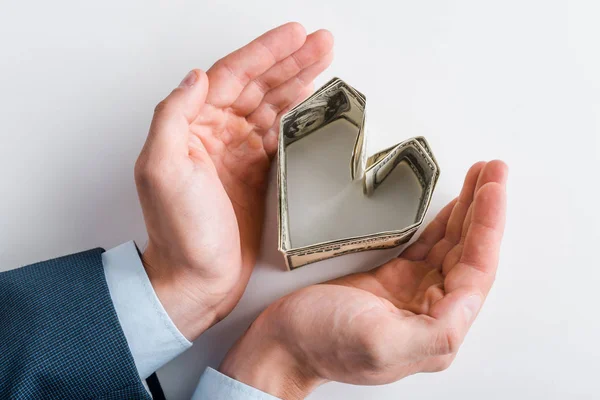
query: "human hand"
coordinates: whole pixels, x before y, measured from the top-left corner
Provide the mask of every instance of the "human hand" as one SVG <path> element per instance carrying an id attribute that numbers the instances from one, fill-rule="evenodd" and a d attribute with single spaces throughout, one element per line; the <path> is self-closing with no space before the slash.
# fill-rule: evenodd
<path id="1" fill-rule="evenodd" d="M 156 107 L 148 138 L 135 166 L 135 177 L 149 238 L 142 260 L 154 288 L 162 304 L 181 332 L 191 340 L 229 313 L 242 295 L 256 260 L 261 236 L 268 170 L 277 146 L 278 122 L 281 115 L 312 92 L 314 79 L 331 63 L 333 40 L 329 31 L 321 30 L 308 35 L 300 24 L 289 23 L 272 30 L 218 61 L 205 73 L 199 70 L 192 70 L 171 94 Z"/>
<path id="2" fill-rule="evenodd" d="M 445 207 L 428 226 L 420 237 L 397 258 L 368 272 L 349 275 L 330 282 L 301 289 L 275 302 L 262 313 L 226 356 L 220 368 L 224 374 L 286 400 L 303 398 L 318 385 L 328 381 L 367 385 L 391 383 L 414 373 L 439 371 L 449 367 L 490 289 L 495 277 L 505 217 L 505 188 L 508 168 L 502 161 L 478 162 L 468 172 L 460 196 Z"/>

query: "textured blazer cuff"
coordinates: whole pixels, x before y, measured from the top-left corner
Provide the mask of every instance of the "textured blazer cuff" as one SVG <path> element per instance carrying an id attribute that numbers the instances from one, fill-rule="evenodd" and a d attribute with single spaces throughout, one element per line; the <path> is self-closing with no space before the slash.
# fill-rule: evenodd
<path id="1" fill-rule="evenodd" d="M 122 330 L 106 283 L 102 261 L 103 249 L 95 249 L 0 273 L 0 398 L 135 398 L 148 399 L 149 397 L 140 380 L 124 334 Z"/>

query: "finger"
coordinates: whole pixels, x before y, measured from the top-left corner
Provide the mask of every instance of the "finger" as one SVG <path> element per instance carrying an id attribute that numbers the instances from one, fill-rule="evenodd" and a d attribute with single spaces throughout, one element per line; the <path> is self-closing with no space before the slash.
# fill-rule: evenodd
<path id="1" fill-rule="evenodd" d="M 409 351 L 408 356 L 415 360 L 456 353 L 480 309 L 493 281 L 497 266 L 500 243 L 504 225 L 505 211 L 505 179 L 501 182 L 489 182 L 482 185 L 475 196 L 471 224 L 465 240 L 463 256 L 458 264 L 447 276 L 444 283 L 446 294 L 443 298 L 433 304 L 428 315 L 422 314 L 403 319 L 403 328 L 412 339 L 404 351 Z M 500 169 L 504 164 L 497 164 Z"/>
<path id="2" fill-rule="evenodd" d="M 504 225 L 506 200 L 504 186 L 495 182 L 486 184 L 479 190 L 474 207 L 472 221 L 466 236 L 460 261 L 451 270 L 445 278 L 445 287 L 448 292 L 464 287 L 475 287 L 486 296 L 495 278 Z"/>
<path id="3" fill-rule="evenodd" d="M 467 174 L 463 187 L 459 196 L 458 202 L 450 218 L 446 232 L 446 238 L 451 242 L 456 243 L 459 241 L 463 223 L 467 213 L 468 209 L 472 202 L 474 197 L 477 182 L 481 174 L 487 163 L 485 162 L 478 162 L 472 166 Z"/>
<path id="4" fill-rule="evenodd" d="M 188 156 L 189 125 L 195 118 L 200 109 L 204 105 L 208 89 L 208 80 L 206 75 L 203 71 L 196 69 L 189 72 L 178 87 L 168 96 L 156 106 L 148 137 L 143 150 L 160 156 L 164 154 L 169 155 L 179 154 Z"/>
<path id="5" fill-rule="evenodd" d="M 269 132 L 266 133 L 262 130 L 251 129 L 246 136 L 238 136 L 237 138 L 233 138 L 227 142 L 230 146 L 242 149 L 244 145 L 250 145 L 254 148 L 264 147 L 265 143 L 264 137 L 268 135 L 272 137 L 274 133 L 275 142 L 277 139 L 277 135 L 280 119 L 284 114 L 311 94 L 314 89 L 314 83 L 312 82 L 304 88 L 294 102 L 287 107 L 278 114 Z M 267 144 L 271 141 L 267 140 Z M 269 152 L 264 149 L 268 154 Z"/>
<path id="6" fill-rule="evenodd" d="M 403 251 L 400 257 L 413 261 L 418 261 L 424 259 L 434 245 L 444 237 L 446 231 L 446 227 L 452 211 L 458 199 L 456 197 L 440 211 L 435 218 L 431 221 L 417 240 Z"/>
<path id="7" fill-rule="evenodd" d="M 473 213 L 475 208 L 475 201 L 470 206 L 462 228 L 461 237 L 458 245 L 453 248 L 444 259 L 442 269 L 443 274 L 446 275 L 455 267 L 460 260 L 464 251 L 464 245 L 472 220 Z M 491 182 L 495 182 L 503 186 L 506 184 L 508 170 L 506 166 L 502 161 L 495 160 L 486 164 L 481 173 L 477 182 L 476 193 L 485 185 Z"/>
<path id="8" fill-rule="evenodd" d="M 249 169 L 244 167 L 245 163 L 240 163 L 238 160 L 243 158 L 245 161 L 258 162 L 259 160 L 266 161 L 270 161 L 276 152 L 277 145 L 278 130 L 274 124 L 273 129 L 273 133 L 268 135 L 258 134 L 252 130 L 244 139 L 237 142 L 230 142 L 235 144 L 234 148 L 230 148 L 229 153 L 234 158 L 224 162 L 228 170 L 243 178 L 249 184 L 257 187 L 263 183 L 265 177 L 261 174 L 256 174 L 256 169 Z M 312 92 L 313 88 L 311 83 L 299 97 L 295 103 L 299 103 L 307 97 Z M 279 118 L 288 111 L 284 110 L 278 118 Z M 256 151 L 262 148 L 265 152 Z"/>
<path id="9" fill-rule="evenodd" d="M 247 120 L 254 125 L 257 130 L 268 130 L 274 123 L 278 114 L 292 103 L 315 78 L 329 66 L 333 58 L 333 53 L 331 52 L 316 63 L 303 70 L 297 75 L 271 91 L 266 95 L 261 103 L 255 111 L 248 115 Z"/>
<path id="10" fill-rule="evenodd" d="M 441 269 L 443 260 L 448 253 L 459 241 L 461 228 L 469 207 L 472 201 L 474 192 L 479 175 L 486 163 L 484 162 L 478 162 L 471 167 L 467 173 L 464 182 L 461 192 L 448 220 L 446 231 L 443 238 L 434 245 L 425 260 L 433 267 Z"/>
<path id="11" fill-rule="evenodd" d="M 207 102 L 217 107 L 223 107 L 231 105 L 238 97 L 248 83 L 262 74 L 278 62 L 284 59 L 302 47 L 306 39 L 306 33 L 304 27 L 298 23 L 290 22 L 267 32 L 243 47 L 237 50 L 218 61 L 206 72 L 211 82 L 211 89 L 208 95 Z"/>
<path id="12" fill-rule="evenodd" d="M 240 95 L 235 101 L 232 106 L 238 115 L 247 115 L 257 108 L 267 93 L 300 73 L 305 69 L 316 63 L 331 52 L 333 47 L 333 37 L 329 31 L 325 30 L 319 30 L 309 35 L 304 44 L 299 50 L 276 64 L 263 74 L 255 78 L 245 87 Z"/>
<path id="13" fill-rule="evenodd" d="M 500 160 L 492 160 L 484 167 L 478 178 L 475 193 L 485 184 L 489 182 L 497 182 L 505 185 L 508 175 L 508 170 L 505 164 Z M 464 241 L 472 216 L 473 204 L 471 204 L 467 213 L 461 232 L 461 242 Z"/>
<path id="14" fill-rule="evenodd" d="M 314 84 L 312 81 L 310 84 L 303 88 L 296 99 L 277 115 L 275 123 L 272 126 L 263 137 L 263 146 L 268 156 L 272 158 L 275 154 L 277 149 L 278 143 L 278 137 L 280 121 L 283 115 L 284 115 L 291 109 L 303 101 L 314 92 Z"/>

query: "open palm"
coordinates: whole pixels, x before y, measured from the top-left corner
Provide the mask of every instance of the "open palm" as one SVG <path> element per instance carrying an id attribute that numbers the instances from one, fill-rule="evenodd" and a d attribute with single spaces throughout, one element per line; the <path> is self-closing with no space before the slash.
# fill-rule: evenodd
<path id="1" fill-rule="evenodd" d="M 240 359 L 249 358 L 255 364 L 261 363 L 245 353 L 244 348 L 252 349 L 255 355 L 262 345 L 267 355 L 271 348 L 279 348 L 292 356 L 281 359 L 294 359 L 295 371 L 285 373 L 298 379 L 290 393 L 277 393 L 283 398 L 301 398 L 317 384 L 330 380 L 356 384 L 380 384 L 392 382 L 418 372 L 442 370 L 450 364 L 489 291 L 494 280 L 505 218 L 505 186 L 508 167 L 501 160 L 475 164 L 468 172 L 460 196 L 445 207 L 429 225 L 418 239 L 398 258 L 368 272 L 350 275 L 322 284 L 307 287 L 282 298 L 266 309 L 224 360 L 222 371 L 244 381 L 244 366 Z"/>
<path id="2" fill-rule="evenodd" d="M 477 163 L 468 172 L 460 195 L 440 212 L 416 241 L 397 258 L 369 272 L 344 277 L 331 283 L 352 287 L 377 296 L 396 321 L 387 332 L 396 343 L 392 348 L 405 353 L 406 358 L 398 358 L 397 368 L 393 373 L 387 370 L 379 379 L 386 381 L 396 380 L 403 376 L 422 371 L 435 371 L 446 368 L 453 359 L 472 321 L 478 312 L 494 281 L 505 218 L 505 186 L 507 175 L 506 165 L 499 161 Z M 465 301 L 468 308 L 464 310 L 455 306 Z M 427 349 L 427 358 L 416 350 Z M 373 316 L 366 316 L 367 322 Z M 386 349 L 386 353 L 390 348 L 385 344 Z"/>
<path id="3" fill-rule="evenodd" d="M 189 315 L 181 306 L 181 299 L 171 299 L 160 287 L 178 287 L 179 294 L 192 298 L 199 310 L 187 322 L 204 324 L 202 330 L 229 313 L 242 295 L 256 260 L 261 236 L 268 171 L 277 146 L 278 121 L 282 114 L 309 95 L 313 88 L 313 80 L 331 63 L 333 40 L 330 32 L 319 30 L 307 36 L 303 27 L 296 23 L 289 23 L 272 30 L 218 61 L 205 73 L 199 70 L 193 70 L 176 90 L 157 106 L 148 139 L 136 166 L 136 180 L 149 236 L 149 243 L 143 257 L 149 275 L 162 302 L 176 321 L 178 312 Z"/>

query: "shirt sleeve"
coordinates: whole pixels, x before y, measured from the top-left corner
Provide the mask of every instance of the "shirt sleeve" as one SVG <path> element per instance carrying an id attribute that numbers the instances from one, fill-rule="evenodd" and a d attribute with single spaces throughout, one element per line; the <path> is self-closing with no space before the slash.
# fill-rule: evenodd
<path id="1" fill-rule="evenodd" d="M 281 400 L 271 395 L 235 380 L 209 367 L 204 372 L 191 400 L 202 400 L 206 399 L 217 400 Z"/>
<path id="2" fill-rule="evenodd" d="M 170 318 L 160 302 L 152 286 L 143 266 L 134 242 L 130 241 L 103 253 L 102 260 L 105 275 L 109 290 L 118 319 L 133 357 L 138 372 L 141 378 L 145 379 L 155 371 L 193 345 L 177 328 Z"/>

